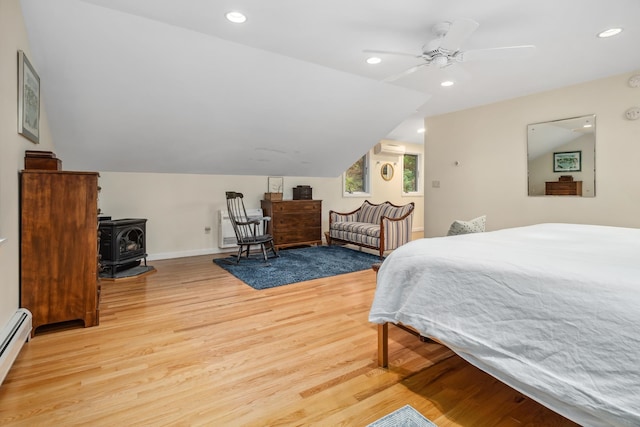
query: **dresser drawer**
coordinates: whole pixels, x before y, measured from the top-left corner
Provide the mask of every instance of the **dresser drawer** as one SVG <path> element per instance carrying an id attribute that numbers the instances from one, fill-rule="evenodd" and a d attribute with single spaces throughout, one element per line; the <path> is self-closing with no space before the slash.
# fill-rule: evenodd
<path id="1" fill-rule="evenodd" d="M 545 195 L 575 195 L 582 196 L 582 181 L 553 181 L 545 183 Z"/>
<path id="2" fill-rule="evenodd" d="M 272 202 L 272 209 L 274 213 L 279 212 L 295 213 L 312 212 L 316 212 L 320 213 L 321 209 L 321 201 L 303 200 L 290 200 L 292 201 Z"/>
<path id="3" fill-rule="evenodd" d="M 273 235 L 275 245 L 292 244 L 298 243 L 313 242 L 321 240 L 321 227 L 312 227 L 310 228 L 303 228 L 279 231 L 275 231 Z"/>
<path id="4" fill-rule="evenodd" d="M 321 215 L 313 213 L 307 214 L 291 213 L 287 212 L 279 215 L 275 215 L 272 219 L 273 226 L 277 229 L 291 229 L 311 227 L 321 227 Z"/>

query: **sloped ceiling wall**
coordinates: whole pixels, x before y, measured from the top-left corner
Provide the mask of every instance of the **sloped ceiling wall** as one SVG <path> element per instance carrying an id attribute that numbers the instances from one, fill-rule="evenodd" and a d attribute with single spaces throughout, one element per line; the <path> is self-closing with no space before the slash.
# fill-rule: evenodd
<path id="1" fill-rule="evenodd" d="M 418 123 L 428 117 L 635 70 L 640 64 L 636 40 L 640 40 L 640 3 L 636 0 L 577 0 L 522 2 L 503 0 L 441 2 L 437 0 L 268 0 L 20 0 L 31 45 L 31 59 L 42 78 L 42 100 L 48 112 L 56 149 L 66 168 L 109 171 L 318 176 L 337 176 L 382 138 L 405 140 L 397 130 L 400 123 Z M 462 51 L 527 44 L 537 46 L 532 57 L 509 60 L 477 54 L 478 60 L 441 69 L 428 66 L 391 83 L 384 79 L 423 62 L 421 47 L 434 38 L 433 25 L 470 18 L 480 25 L 462 44 Z M 406 55 L 382 55 L 382 62 L 374 67 L 365 63 L 367 49 L 410 53 Z M 239 8 L 249 16 L 247 22 L 239 26 L 224 20 L 225 12 Z M 625 31 L 611 39 L 597 39 L 597 32 L 616 25 Z M 456 80 L 456 86 L 445 88 L 439 86 L 443 78 Z"/>
<path id="2" fill-rule="evenodd" d="M 289 57 L 242 45 L 197 32 L 74 0 L 52 2 L 23 1 L 28 29 L 39 36 L 33 46 L 34 62 L 42 79 L 42 96 L 49 115 L 59 157 L 63 159 L 65 167 L 111 171 L 174 172 L 258 175 L 337 176 L 428 99 L 428 95 Z"/>

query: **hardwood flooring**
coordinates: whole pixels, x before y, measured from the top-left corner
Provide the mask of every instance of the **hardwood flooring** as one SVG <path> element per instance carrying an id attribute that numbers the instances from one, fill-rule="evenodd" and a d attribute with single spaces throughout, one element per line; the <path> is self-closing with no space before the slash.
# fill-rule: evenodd
<path id="1" fill-rule="evenodd" d="M 454 426 L 566 426 L 575 425 L 468 364 L 438 344 L 425 344 L 398 328 L 390 327 L 390 370 L 376 367 L 376 328 L 367 319 L 375 288 L 375 273 L 370 270 L 259 291 L 250 288 L 214 264 L 209 256 L 151 262 L 158 272 L 141 278 L 102 282 L 100 326 L 38 333 L 24 348 L 0 389 L 0 426 L 143 425 L 274 426 L 305 425 L 330 426 L 364 426 L 408 403 L 441 427 Z"/>

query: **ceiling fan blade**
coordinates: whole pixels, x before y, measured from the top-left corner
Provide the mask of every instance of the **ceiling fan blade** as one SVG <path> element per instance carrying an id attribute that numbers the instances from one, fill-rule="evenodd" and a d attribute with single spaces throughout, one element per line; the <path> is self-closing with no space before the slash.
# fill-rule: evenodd
<path id="1" fill-rule="evenodd" d="M 426 62 L 412 67 L 398 74 L 388 77 L 383 80 L 385 82 L 392 82 L 413 73 L 423 66 L 430 65 Z"/>
<path id="2" fill-rule="evenodd" d="M 534 45 L 523 45 L 521 46 L 514 46 L 494 48 L 482 49 L 473 50 L 459 53 L 455 57 L 457 61 L 462 62 L 481 60 L 510 59 L 523 58 L 532 57 L 536 49 Z"/>
<path id="3" fill-rule="evenodd" d="M 367 53 L 379 54 L 390 55 L 407 56 L 415 58 L 419 58 L 422 56 L 420 55 L 410 53 L 394 51 L 376 50 L 371 50 L 367 49 L 362 51 L 362 52 Z"/>
<path id="4" fill-rule="evenodd" d="M 470 19 L 459 19 L 450 24 L 450 26 L 443 38 L 439 48 L 452 52 L 459 51 L 462 44 L 480 25 L 475 21 Z"/>

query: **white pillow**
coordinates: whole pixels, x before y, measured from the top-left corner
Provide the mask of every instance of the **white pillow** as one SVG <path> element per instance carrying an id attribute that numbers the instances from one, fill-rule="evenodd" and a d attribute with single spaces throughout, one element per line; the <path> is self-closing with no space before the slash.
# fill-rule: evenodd
<path id="1" fill-rule="evenodd" d="M 457 220 L 452 223 L 447 234 L 447 236 L 459 235 L 464 234 L 481 232 L 485 232 L 486 215 L 467 221 L 461 221 Z"/>

